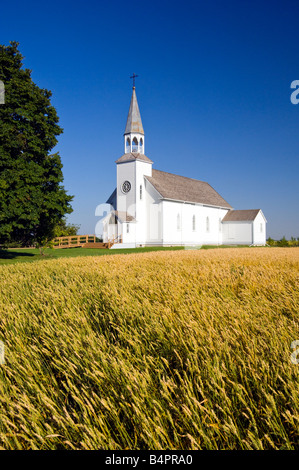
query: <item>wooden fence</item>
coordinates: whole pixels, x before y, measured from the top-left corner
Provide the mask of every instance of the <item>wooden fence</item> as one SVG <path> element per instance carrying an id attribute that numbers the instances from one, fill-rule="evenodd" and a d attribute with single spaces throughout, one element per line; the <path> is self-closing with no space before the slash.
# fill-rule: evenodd
<path id="1" fill-rule="evenodd" d="M 121 242 L 122 237 L 117 237 L 116 239 L 110 240 L 106 243 L 100 242 L 98 238 L 94 235 L 75 235 L 77 236 L 57 237 L 53 240 L 53 249 L 70 248 L 80 247 L 89 248 L 111 248 L 112 245 L 117 242 Z"/>

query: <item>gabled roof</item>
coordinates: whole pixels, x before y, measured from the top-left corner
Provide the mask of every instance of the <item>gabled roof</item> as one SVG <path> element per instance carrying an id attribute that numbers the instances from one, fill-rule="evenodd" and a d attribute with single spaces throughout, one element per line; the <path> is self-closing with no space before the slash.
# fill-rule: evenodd
<path id="1" fill-rule="evenodd" d="M 153 163 L 148 157 L 143 154 L 133 152 L 135 153 L 127 153 L 123 155 L 115 162 L 118 163 L 122 163 L 126 162 L 139 160 L 144 161 L 149 163 Z"/>
<path id="2" fill-rule="evenodd" d="M 108 204 L 114 205 L 113 204 L 114 200 L 115 202 L 116 194 L 116 187 L 113 192 L 110 196 L 106 202 Z"/>
<path id="3" fill-rule="evenodd" d="M 121 222 L 136 222 L 136 220 L 134 216 L 125 211 L 122 211 L 112 210 L 101 219 L 101 221 L 104 221 L 108 219 L 108 218 L 115 217 Z"/>
<path id="4" fill-rule="evenodd" d="M 136 221 L 135 217 L 131 215 L 127 212 L 123 211 L 117 211 L 117 209 L 114 213 L 118 219 L 122 222 L 134 222 Z"/>
<path id="5" fill-rule="evenodd" d="M 239 221 L 254 221 L 257 215 L 260 211 L 260 209 L 255 209 L 253 210 L 232 210 L 228 212 L 222 220 L 222 222 Z"/>
<path id="6" fill-rule="evenodd" d="M 145 177 L 161 195 L 163 199 L 170 199 L 172 200 L 188 202 L 227 208 L 231 209 L 230 204 L 221 197 L 208 183 L 182 176 L 176 175 L 153 169 L 152 172 L 152 177 L 147 176 Z"/>
<path id="7" fill-rule="evenodd" d="M 131 133 L 137 133 L 144 134 L 140 113 L 137 100 L 135 89 L 135 87 L 133 87 L 132 95 L 130 105 L 129 111 L 126 124 L 125 135 Z"/>

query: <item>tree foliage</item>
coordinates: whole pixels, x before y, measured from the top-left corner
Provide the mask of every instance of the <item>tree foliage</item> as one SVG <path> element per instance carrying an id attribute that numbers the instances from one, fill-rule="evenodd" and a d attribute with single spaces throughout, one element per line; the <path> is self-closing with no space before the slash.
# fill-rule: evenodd
<path id="1" fill-rule="evenodd" d="M 285 247 L 289 246 L 289 244 L 285 236 L 284 236 L 277 242 L 277 246 L 281 247 Z"/>
<path id="2" fill-rule="evenodd" d="M 78 231 L 80 227 L 80 225 L 72 224 L 68 224 L 65 218 L 63 218 L 57 225 L 55 228 L 54 233 L 55 237 L 61 237 L 74 236 L 78 234 Z"/>
<path id="3" fill-rule="evenodd" d="M 26 245 L 34 243 L 42 244 L 54 237 L 55 228 L 66 214 L 72 212 L 71 203 L 73 196 L 68 195 L 62 185 L 63 180 L 62 165 L 59 153 L 50 154 L 57 143 L 57 136 L 64 132 L 58 124 L 59 120 L 55 109 L 51 104 L 50 99 L 52 95 L 51 91 L 39 88 L 31 79 L 31 70 L 22 68 L 23 57 L 18 49 L 18 43 L 10 42 L 9 46 L 0 45 L 0 79 L 5 85 L 5 104 L 0 105 L 0 243 L 4 244 L 14 241 Z"/>

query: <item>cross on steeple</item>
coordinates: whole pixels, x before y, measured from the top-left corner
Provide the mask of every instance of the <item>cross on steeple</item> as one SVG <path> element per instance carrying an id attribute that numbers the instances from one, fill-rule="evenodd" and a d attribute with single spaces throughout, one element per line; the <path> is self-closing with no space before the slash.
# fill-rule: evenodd
<path id="1" fill-rule="evenodd" d="M 129 78 L 133 79 L 133 88 L 135 88 L 135 78 L 139 76 L 134 73 L 132 74 L 134 75 Z"/>

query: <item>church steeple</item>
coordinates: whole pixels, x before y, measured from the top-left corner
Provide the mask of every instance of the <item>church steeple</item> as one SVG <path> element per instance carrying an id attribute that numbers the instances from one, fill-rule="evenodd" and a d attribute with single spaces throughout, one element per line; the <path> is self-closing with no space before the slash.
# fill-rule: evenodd
<path id="1" fill-rule="evenodd" d="M 125 147 L 125 153 L 137 153 L 144 154 L 144 132 L 143 128 L 139 109 L 136 95 L 135 86 L 133 88 L 132 94 L 128 116 L 124 135 Z M 132 79 L 135 79 L 135 73 Z M 134 85 L 136 84 L 133 82 Z"/>

